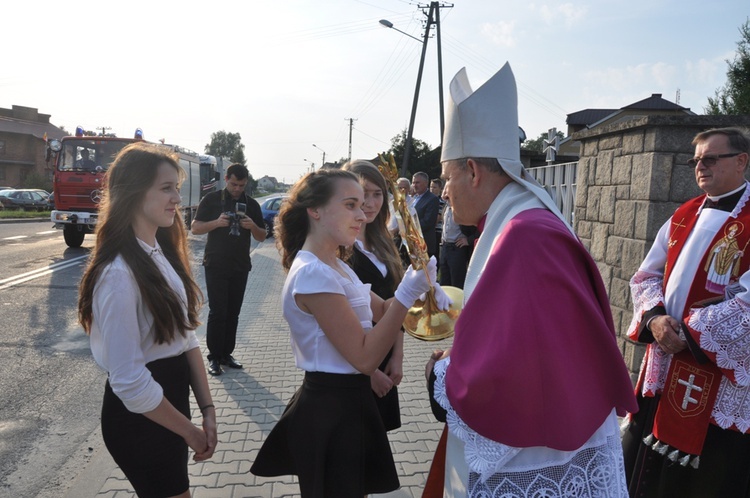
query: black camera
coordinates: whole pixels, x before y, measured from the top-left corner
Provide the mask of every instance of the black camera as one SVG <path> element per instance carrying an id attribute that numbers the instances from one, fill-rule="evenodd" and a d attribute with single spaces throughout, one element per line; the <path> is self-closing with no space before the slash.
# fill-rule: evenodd
<path id="1" fill-rule="evenodd" d="M 235 207 L 235 211 L 228 211 L 224 213 L 230 218 L 229 234 L 233 236 L 240 236 L 240 219 L 245 216 L 246 204 L 237 202 Z"/>

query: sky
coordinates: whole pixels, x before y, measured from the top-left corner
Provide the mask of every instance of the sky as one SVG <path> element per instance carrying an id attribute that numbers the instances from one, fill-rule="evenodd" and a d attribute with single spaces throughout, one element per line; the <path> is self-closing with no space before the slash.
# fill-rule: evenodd
<path id="1" fill-rule="evenodd" d="M 3 5 L 4 24 L 0 34 L 3 57 L 0 67 L 0 107 L 27 106 L 51 115 L 50 122 L 71 132 L 79 125 L 90 131 L 101 127 L 124 138 L 141 128 L 147 140 L 177 144 L 202 154 L 214 132 L 240 133 L 250 173 L 257 180 L 267 175 L 289 184 L 323 163 L 350 157 L 371 158 L 390 148 L 391 140 L 409 126 L 429 2 L 418 3 L 410 0 L 141 0 L 94 2 L 36 1 Z M 464 66 L 475 89 L 509 61 L 518 85 L 519 124 L 532 139 L 554 127 L 565 132 L 567 114 L 590 108 L 620 108 L 658 93 L 683 106 L 701 115 L 709 97 L 726 82 L 727 59 L 734 59 L 741 26 L 750 16 L 748 0 L 576 0 L 570 1 L 458 0 L 440 9 L 442 76 L 446 104 L 449 81 Z M 433 24 L 428 40 L 413 136 L 436 148 L 440 143 L 437 40 Z M 379 19 L 388 19 L 399 31 L 380 26 Z"/>

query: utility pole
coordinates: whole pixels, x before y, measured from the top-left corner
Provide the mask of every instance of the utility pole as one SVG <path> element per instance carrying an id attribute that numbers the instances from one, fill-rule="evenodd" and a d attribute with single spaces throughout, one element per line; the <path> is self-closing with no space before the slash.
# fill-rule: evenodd
<path id="1" fill-rule="evenodd" d="M 111 127 L 107 127 L 103 126 L 101 127 L 97 127 L 94 129 L 101 130 L 100 136 L 105 136 L 105 134 L 107 130 L 111 130 Z"/>
<path id="2" fill-rule="evenodd" d="M 428 5 L 419 5 L 422 10 L 429 8 L 422 44 L 422 50 L 415 91 L 409 125 L 404 150 L 404 157 L 402 162 L 401 171 L 402 176 L 408 176 L 408 169 L 410 157 L 412 150 L 412 143 L 413 131 L 419 95 L 430 28 L 432 24 L 436 24 L 437 42 L 439 97 L 441 146 L 444 129 L 442 78 L 441 34 L 439 9 L 447 7 L 452 8 L 454 4 L 440 5 L 438 1 L 433 1 Z"/>
<path id="3" fill-rule="evenodd" d="M 351 161 L 352 155 L 352 137 L 353 121 L 356 119 L 350 118 L 346 118 L 344 119 L 349 121 L 349 140 L 348 157 L 348 161 Z"/>

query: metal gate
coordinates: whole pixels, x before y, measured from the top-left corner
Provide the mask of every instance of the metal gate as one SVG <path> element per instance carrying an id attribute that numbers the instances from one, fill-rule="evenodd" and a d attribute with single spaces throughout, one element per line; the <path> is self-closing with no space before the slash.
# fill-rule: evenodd
<path id="1" fill-rule="evenodd" d="M 548 192 L 570 225 L 573 227 L 575 199 L 577 187 L 576 182 L 576 175 L 578 162 L 571 162 L 531 168 L 527 170 Z"/>

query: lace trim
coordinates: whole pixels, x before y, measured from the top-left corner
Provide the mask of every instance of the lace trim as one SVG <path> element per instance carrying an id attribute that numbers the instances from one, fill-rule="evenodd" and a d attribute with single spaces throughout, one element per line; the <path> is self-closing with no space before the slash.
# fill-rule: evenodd
<path id="1" fill-rule="evenodd" d="M 434 388 L 435 399 L 447 412 L 446 418 L 449 430 L 453 434 L 464 443 L 466 462 L 470 470 L 485 478 L 487 478 L 496 473 L 514 456 L 518 453 L 520 449 L 501 444 L 486 438 L 473 431 L 457 414 L 450 404 L 447 395 L 445 385 L 446 372 L 450 361 L 450 357 L 436 363 L 434 370 L 437 379 Z"/>
<path id="2" fill-rule="evenodd" d="M 559 453 L 566 456 L 554 462 L 529 464 L 508 470 L 507 465 L 523 448 L 510 447 L 481 436 L 466 425 L 452 408 L 446 394 L 445 381 L 450 357 L 435 363 L 436 379 L 434 393 L 436 401 L 447 411 L 447 421 L 450 432 L 464 443 L 465 458 L 469 469 L 469 498 L 497 498 L 520 497 L 538 498 L 558 496 L 597 497 L 627 497 L 622 448 L 618 429 L 604 437 L 593 437 L 580 451 Z"/>
<path id="3" fill-rule="evenodd" d="M 746 187 L 744 192 L 742 196 L 733 210 L 730 214 L 731 217 L 736 219 L 750 198 L 750 182 L 746 181 Z"/>
<path id="4" fill-rule="evenodd" d="M 663 305 L 664 301 L 663 288 L 663 276 L 658 274 L 651 273 L 639 270 L 632 278 L 630 282 L 631 295 L 633 296 L 634 308 L 633 318 L 627 332 L 628 337 L 634 340 L 637 340 L 637 330 L 643 313 L 659 305 Z"/>
<path id="5" fill-rule="evenodd" d="M 700 333 L 700 347 L 705 350 L 716 354 L 716 363 L 720 368 L 733 371 L 734 380 L 740 387 L 746 387 L 750 385 L 750 373 L 748 369 L 750 365 L 750 306 L 739 299 L 735 299 L 701 309 L 692 309 L 688 321 L 689 326 Z"/>
<path id="6" fill-rule="evenodd" d="M 625 478 L 622 448 L 618 435 L 612 435 L 600 446 L 589 448 L 576 452 L 568 463 L 523 472 L 497 473 L 484 480 L 477 473 L 469 472 L 468 498 L 508 498 L 513 497 L 534 498 L 557 497 L 597 498 L 601 497 L 624 498 L 628 496 Z"/>
<path id="7" fill-rule="evenodd" d="M 734 382 L 728 377 L 722 376 L 717 397 L 712 410 L 712 417 L 718 426 L 724 429 L 734 426 L 743 433 L 750 431 L 750 362 L 750 305 L 739 299 L 733 299 L 720 304 L 701 309 L 692 309 L 687 324 L 700 333 L 700 348 L 716 354 L 716 363 L 720 368 L 732 371 L 734 378 Z"/>

